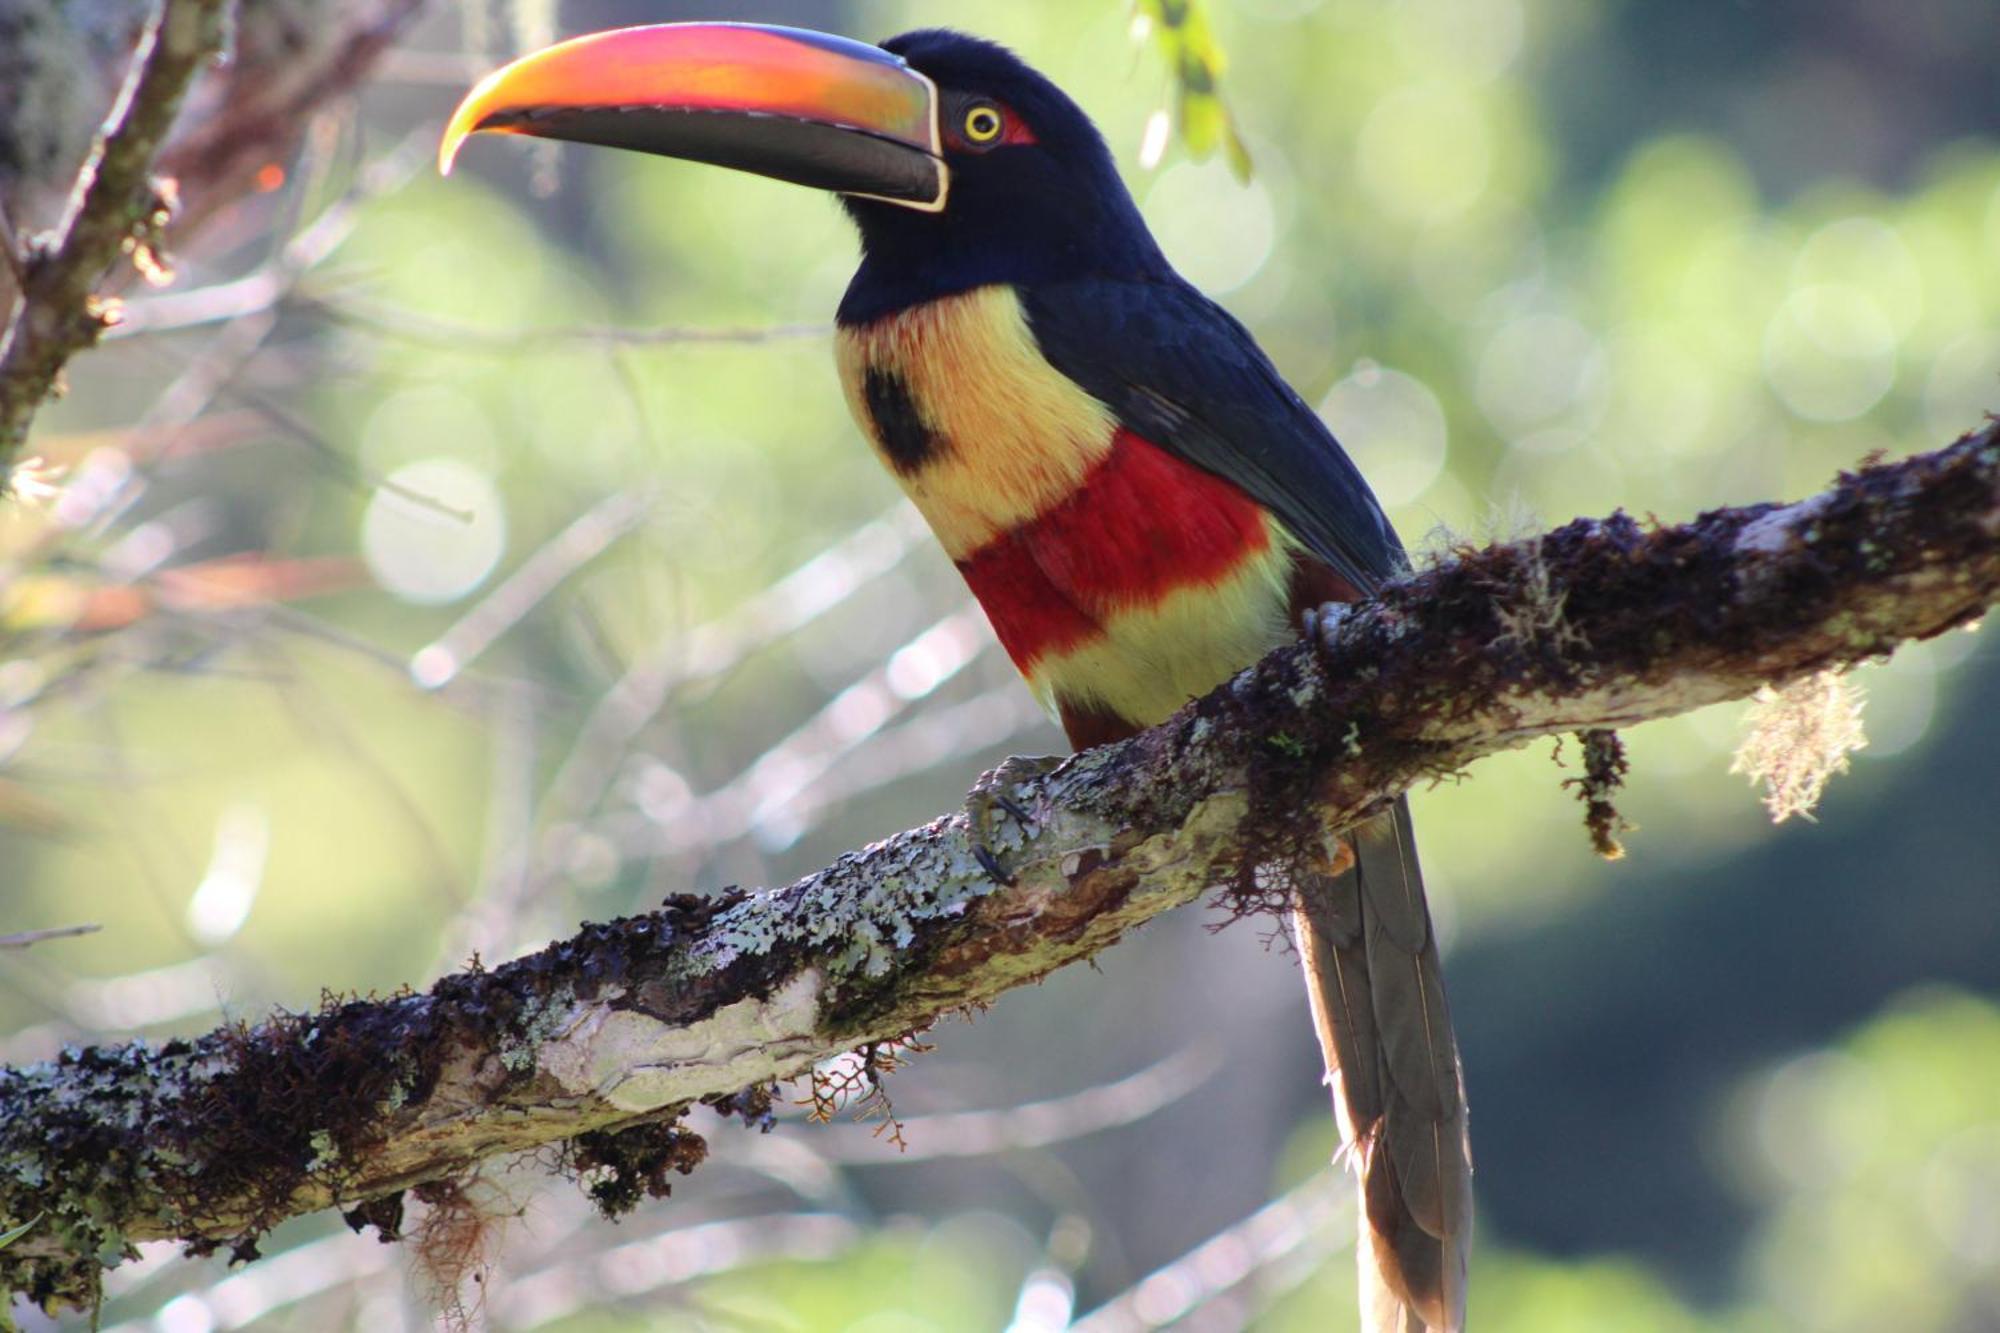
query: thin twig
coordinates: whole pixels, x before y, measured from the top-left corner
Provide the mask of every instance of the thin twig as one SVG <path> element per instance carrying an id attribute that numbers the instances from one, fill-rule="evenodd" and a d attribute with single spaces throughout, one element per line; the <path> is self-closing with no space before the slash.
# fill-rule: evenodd
<path id="1" fill-rule="evenodd" d="M 539 548 L 469 612 L 411 658 L 410 675 L 420 685 L 431 690 L 451 682 L 568 579 L 645 521 L 657 498 L 651 487 L 634 491 L 613 493 L 594 505 Z"/>
<path id="2" fill-rule="evenodd" d="M 208 386 L 211 394 L 218 395 L 224 392 L 259 414 L 286 436 L 305 446 L 331 473 L 357 490 L 372 489 L 395 495 L 400 500 L 462 525 L 474 521 L 474 513 L 452 505 L 435 496 L 407 485 L 362 463 L 356 456 L 326 437 L 305 417 L 262 393 L 224 381 Z M 216 341 L 221 343 L 237 330 L 254 326 L 259 345 L 268 333 L 276 316 L 268 314 L 231 325 Z M 243 348 L 244 358 L 236 364 L 239 369 L 256 348 Z"/>
<path id="3" fill-rule="evenodd" d="M 622 764 L 631 742 L 682 688 L 719 677 L 754 651 L 808 625 L 895 568 L 923 538 L 923 521 L 906 502 L 900 502 L 716 619 L 688 630 L 677 625 L 641 656 L 597 702 L 547 789 L 539 822 L 544 826 L 590 813 Z"/>
<path id="4" fill-rule="evenodd" d="M 196 123 L 184 126 L 161 155 L 162 168 L 190 186 L 178 229 L 196 226 L 252 189 L 261 171 L 282 167 L 306 126 L 369 75 L 378 60 L 427 7 L 426 0 L 381 0 L 369 3 L 328 4 L 313 13 L 316 40 L 295 55 L 233 65 L 221 99 Z"/>
<path id="5" fill-rule="evenodd" d="M 27 283 L 27 275 L 22 251 L 17 234 L 4 200 L 0 198 L 0 251 L 18 289 L 24 289 Z"/>
<path id="6" fill-rule="evenodd" d="M 1353 1214 L 1353 1191 L 1324 1173 L 1320 1173 L 1161 1268 L 1069 1326 L 1073 1333 L 1144 1333 L 1172 1325 L 1209 1303 L 1306 1250 L 1312 1262 L 1299 1269 L 1292 1284 L 1318 1267 L 1326 1255 L 1307 1248 Z"/>
<path id="7" fill-rule="evenodd" d="M 945 1159 L 978 1157 L 1051 1146 L 1145 1119 L 1193 1092 L 1220 1071 L 1224 1062 L 1222 1050 L 1205 1040 L 1184 1047 L 1154 1064 L 1117 1080 L 1053 1098 L 994 1109 L 948 1112 L 902 1118 L 901 1125 L 906 1143 L 900 1152 L 884 1153 L 876 1125 L 855 1124 L 829 1125 L 815 1136 L 815 1147 L 827 1161 L 888 1167 Z"/>
<path id="8" fill-rule="evenodd" d="M 519 934 L 519 919 L 530 890 L 531 822 L 534 806 L 534 781 L 541 719 L 530 690 L 523 687 L 493 690 L 487 729 L 492 737 L 488 759 L 489 785 L 481 867 L 473 897 L 460 909 L 448 930 L 444 956 L 453 960 L 476 956 L 504 955 L 513 951 Z"/>
<path id="9" fill-rule="evenodd" d="M 24 257 L 26 271 L 14 316 L 0 347 L 0 465 L 11 464 L 23 445 L 37 408 L 55 391 L 64 366 L 73 354 L 94 345 L 116 316 L 95 295 L 96 287 L 120 256 L 156 233 L 168 208 L 150 169 L 195 73 L 218 53 L 224 41 L 226 0 L 161 0 L 161 7 L 143 35 L 117 103 L 78 176 L 53 245 Z"/>
<path id="10" fill-rule="evenodd" d="M 831 334 L 830 324 L 798 323 L 746 328 L 688 327 L 636 328 L 616 325 L 590 324 L 525 328 L 497 328 L 440 318 L 419 312 L 354 299 L 317 301 L 318 308 L 331 320 L 401 340 L 444 349 L 531 352 L 544 351 L 552 344 L 579 343 L 590 345 L 738 345 L 821 337 Z"/>
<path id="11" fill-rule="evenodd" d="M 316 306 L 319 300 L 297 291 L 303 278 L 336 252 L 355 231 L 363 205 L 402 186 L 430 161 L 429 143 L 435 134 L 427 127 L 404 137 L 395 147 L 365 165 L 347 189 L 283 245 L 275 256 L 239 279 L 126 303 L 123 321 L 106 335 L 111 340 L 227 322 L 248 315 L 283 308 L 293 302 Z"/>
<path id="12" fill-rule="evenodd" d="M 543 1328 L 604 1302 L 603 1273 L 620 1274 L 619 1296 L 629 1299 L 664 1288 L 674 1288 L 686 1298 L 687 1284 L 742 1268 L 785 1261 L 830 1261 L 862 1246 L 867 1232 L 853 1219 L 833 1214 L 810 1212 L 742 1217 L 674 1228 L 585 1256 L 571 1256 L 498 1282 L 489 1304 L 489 1319 L 496 1327 L 521 1330 Z M 735 1312 L 718 1326 L 736 1330 L 755 1328 Z M 793 1326 L 773 1322 L 772 1328 Z"/>
<path id="13" fill-rule="evenodd" d="M 843 689 L 808 718 L 749 762 L 730 781 L 672 808 L 605 819 L 600 827 L 627 856 L 672 857 L 746 836 L 761 825 L 774 828 L 787 805 L 860 746 L 996 645 L 976 604 L 967 602 L 913 636 L 881 667 L 873 670 Z"/>
<path id="14" fill-rule="evenodd" d="M 103 928 L 97 924 L 80 924 L 71 926 L 55 927 L 24 931 L 0 936 L 0 949 L 24 949 L 45 941 L 77 937 L 99 932 Z"/>
<path id="15" fill-rule="evenodd" d="M 882 730 L 844 756 L 837 770 L 815 779 L 751 828 L 750 833 L 768 851 L 785 850 L 813 827 L 886 786 L 999 746 L 1031 743 L 1039 731 L 1050 744 L 1054 739 L 1051 719 L 1030 694 L 1011 678 L 970 698 L 930 710 L 903 723 Z"/>

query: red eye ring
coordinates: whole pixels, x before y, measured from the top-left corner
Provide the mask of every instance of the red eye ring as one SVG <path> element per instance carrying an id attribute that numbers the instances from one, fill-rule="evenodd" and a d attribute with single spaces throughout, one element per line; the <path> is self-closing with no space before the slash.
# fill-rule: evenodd
<path id="1" fill-rule="evenodd" d="M 1034 145 L 1038 140 L 1021 116 L 1009 106 L 989 97 L 978 95 L 963 95 L 947 112 L 943 126 L 945 138 L 949 146 L 961 152 L 982 153 L 1005 146 Z"/>

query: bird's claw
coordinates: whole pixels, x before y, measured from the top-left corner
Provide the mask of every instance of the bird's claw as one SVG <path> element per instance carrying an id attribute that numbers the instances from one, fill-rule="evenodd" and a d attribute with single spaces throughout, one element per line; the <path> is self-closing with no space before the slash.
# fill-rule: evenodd
<path id="1" fill-rule="evenodd" d="M 1016 876 L 1006 868 L 992 848 L 996 811 L 1005 814 L 1024 832 L 1031 830 L 1036 822 L 1031 814 L 1003 790 L 1003 785 L 1046 774 L 1062 762 L 1059 758 L 1030 759 L 1016 756 L 1008 759 L 998 768 L 983 777 L 968 796 L 966 806 L 969 823 L 972 854 L 984 872 L 998 885 L 1011 888 L 1018 882 Z"/>
<path id="2" fill-rule="evenodd" d="M 1018 882 L 1017 878 L 1005 870 L 994 853 L 982 843 L 975 842 L 972 849 L 975 858 L 990 879 L 1002 887 L 1012 887 Z"/>
<path id="3" fill-rule="evenodd" d="M 996 792 L 991 794 L 992 803 L 1011 817 L 1025 829 L 1033 824 L 1031 816 L 1018 804 L 1005 794 Z"/>

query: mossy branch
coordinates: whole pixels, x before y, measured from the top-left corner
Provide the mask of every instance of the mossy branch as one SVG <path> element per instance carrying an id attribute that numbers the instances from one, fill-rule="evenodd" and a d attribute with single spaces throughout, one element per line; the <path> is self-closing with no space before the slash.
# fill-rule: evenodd
<path id="1" fill-rule="evenodd" d="M 697 1100 L 750 1116 L 762 1088 L 855 1046 L 892 1039 L 1103 949 L 1142 921 L 1221 886 L 1243 908 L 1308 831 L 1353 820 L 1395 792 L 1541 735 L 1626 726 L 1870 658 L 1971 621 L 2000 598 L 2000 430 L 1992 424 L 1941 451 L 1843 476 L 1833 489 L 1799 504 L 1715 511 L 1681 527 L 1648 526 L 1621 515 L 1458 556 L 1390 588 L 1377 603 L 1323 612 L 1305 642 L 1282 649 L 1148 734 L 1062 762 L 1010 761 L 974 789 L 973 808 L 888 839 L 776 892 L 672 901 L 656 914 L 599 925 L 508 966 L 447 976 L 426 994 L 341 1003 L 155 1047 L 140 1043 L 72 1051 L 51 1064 L 0 1071 L 0 1229 L 41 1219 L 0 1253 L 6 1282 L 46 1302 L 89 1300 L 103 1270 L 139 1239 L 169 1237 L 250 1257 L 263 1230 L 291 1215 L 340 1204 L 353 1220 L 394 1230 L 399 1190 L 461 1174 L 483 1157 L 591 1135 L 570 1163 L 654 1182 L 699 1160 L 699 1142 L 672 1122 Z M 988 875 L 970 839 L 981 823 L 1010 883 Z"/>
<path id="2" fill-rule="evenodd" d="M 20 452 L 36 410 L 58 387 L 63 368 L 72 355 L 95 344 L 114 320 L 113 308 L 97 295 L 98 285 L 124 253 L 148 262 L 172 208 L 171 188 L 152 177 L 153 164 L 196 73 L 223 49 L 227 0 L 163 0 L 141 39 L 117 102 L 80 171 L 54 238 L 31 242 L 28 254 L 18 255 L 21 289 L 0 342 L 0 470 L 10 467 Z"/>

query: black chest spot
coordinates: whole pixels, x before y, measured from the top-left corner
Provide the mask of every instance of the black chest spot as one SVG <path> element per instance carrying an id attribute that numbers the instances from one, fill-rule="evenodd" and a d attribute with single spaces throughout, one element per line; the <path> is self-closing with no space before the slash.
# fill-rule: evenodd
<path id="1" fill-rule="evenodd" d="M 923 421 L 905 380 L 893 371 L 871 368 L 865 372 L 863 388 L 864 398 L 877 440 L 891 465 L 898 473 L 906 475 L 916 472 L 942 452 L 943 442 Z"/>

